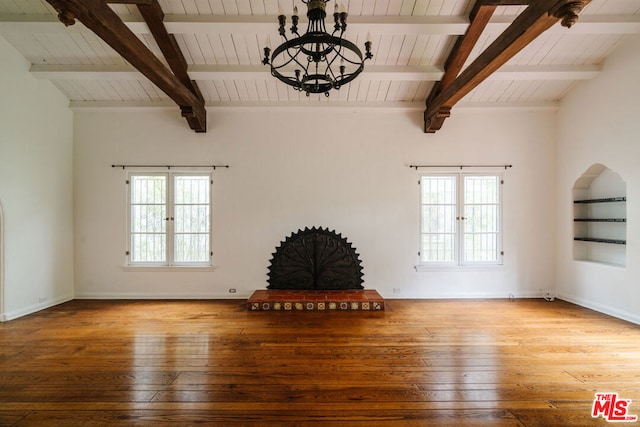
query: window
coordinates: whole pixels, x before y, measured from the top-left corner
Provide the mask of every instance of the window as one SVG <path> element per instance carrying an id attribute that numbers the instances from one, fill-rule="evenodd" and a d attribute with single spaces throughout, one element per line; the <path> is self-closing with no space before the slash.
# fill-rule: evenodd
<path id="1" fill-rule="evenodd" d="M 170 265 L 193 266 L 202 266 L 211 265 L 211 174 L 168 173 L 140 174 L 135 173 L 129 176 L 129 247 L 127 252 L 129 265 L 166 266 Z"/>
<path id="2" fill-rule="evenodd" d="M 426 174 L 420 176 L 421 192 L 421 223 L 420 266 L 447 265 L 451 266 L 501 264 L 502 260 L 501 243 L 501 205 L 500 188 L 502 181 L 500 174 L 471 174 L 456 173 L 452 174 Z"/>

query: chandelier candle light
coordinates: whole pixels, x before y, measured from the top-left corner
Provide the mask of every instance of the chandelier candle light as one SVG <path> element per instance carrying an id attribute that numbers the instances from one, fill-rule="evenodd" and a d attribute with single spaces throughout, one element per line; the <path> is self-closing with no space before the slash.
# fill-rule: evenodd
<path id="1" fill-rule="evenodd" d="M 365 56 L 353 42 L 343 38 L 347 25 L 347 13 L 343 6 L 338 6 L 337 0 L 334 9 L 334 30 L 332 34 L 327 33 L 325 24 L 326 12 L 326 4 L 331 0 L 301 0 L 307 5 L 308 29 L 302 37 L 298 32 L 299 19 L 297 5 L 294 9 L 290 31 L 294 38 L 288 39 L 285 31 L 286 17 L 281 7 L 278 15 L 279 33 L 285 41 L 273 50 L 272 55 L 268 37 L 264 49 L 263 64 L 271 66 L 271 73 L 274 77 L 299 91 L 304 91 L 308 97 L 311 93 L 323 93 L 328 97 L 330 89 L 337 89 L 355 79 L 364 70 L 364 61 L 373 58 L 371 51 L 372 45 L 369 34 L 365 43 Z"/>

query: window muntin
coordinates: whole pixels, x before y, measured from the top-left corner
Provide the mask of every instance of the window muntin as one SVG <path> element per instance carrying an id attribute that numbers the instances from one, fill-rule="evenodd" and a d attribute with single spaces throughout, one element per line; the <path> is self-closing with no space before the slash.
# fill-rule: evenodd
<path id="1" fill-rule="evenodd" d="M 420 176 L 421 190 L 421 230 L 420 265 L 481 265 L 501 263 L 501 205 L 500 194 L 501 176 L 494 174 L 472 174 L 454 173 L 452 174 L 426 174 Z"/>
<path id="2" fill-rule="evenodd" d="M 130 219 L 130 263 L 154 263 L 166 261 L 167 213 L 167 175 L 148 175 L 146 176 L 132 176 L 130 180 L 130 208 L 131 212 Z"/>
<path id="3" fill-rule="evenodd" d="M 174 261 L 178 263 L 205 262 L 209 261 L 210 205 L 210 191 L 209 186 L 210 176 L 199 176 L 181 175 L 174 177 L 175 198 L 174 205 L 175 214 L 174 231 Z"/>
<path id="4" fill-rule="evenodd" d="M 211 174 L 159 173 L 157 174 L 131 174 L 129 190 L 130 223 L 129 232 L 129 265 L 175 265 L 198 266 L 211 265 Z"/>
<path id="5" fill-rule="evenodd" d="M 457 215 L 457 193 L 456 176 L 446 175 L 436 175 L 434 176 L 423 176 L 421 181 L 422 199 L 421 262 L 451 263 L 455 261 L 457 249 L 456 245 L 457 223 L 455 219 Z"/>
<path id="6" fill-rule="evenodd" d="M 462 222 L 464 247 L 463 258 L 463 264 L 480 263 L 498 263 L 499 257 L 500 201 L 499 196 L 500 178 L 495 175 L 467 176 L 463 176 L 464 184 L 464 218 Z"/>

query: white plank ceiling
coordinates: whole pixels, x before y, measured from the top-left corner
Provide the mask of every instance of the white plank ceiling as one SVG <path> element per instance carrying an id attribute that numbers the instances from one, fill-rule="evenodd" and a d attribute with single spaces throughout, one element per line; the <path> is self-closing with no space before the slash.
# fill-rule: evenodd
<path id="1" fill-rule="evenodd" d="M 311 105 L 409 107 L 422 107 L 434 83 L 442 76 L 444 63 L 457 37 L 465 32 L 468 25 L 468 14 L 475 0 L 342 0 L 350 16 L 346 36 L 362 48 L 367 32 L 372 34 L 374 59 L 367 62 L 362 76 L 326 98 L 322 95 L 306 96 L 275 80 L 261 63 L 264 43 L 269 37 L 272 48 L 281 42 L 277 30 L 278 0 L 158 0 L 166 14 L 165 24 L 169 32 L 174 34 L 189 66 L 189 75 L 198 83 L 208 106 L 282 106 Z M 134 106 L 161 105 L 168 102 L 168 97 L 134 69 L 108 46 L 79 22 L 67 28 L 57 20 L 55 12 L 44 0 L 0 0 L 0 34 L 31 63 L 31 72 L 38 78 L 51 80 L 69 99 L 74 107 Z M 640 33 L 640 0 L 593 0 L 582 13 L 574 28 L 567 29 L 557 24 L 533 42 L 487 80 L 465 97 L 461 104 L 476 105 L 554 105 L 579 81 L 593 78 L 600 72 L 603 62 L 625 35 Z M 471 56 L 470 62 L 498 36 L 524 7 L 520 6 L 501 6 L 497 11 Z M 135 6 L 116 4 L 111 6 L 156 55 L 163 57 Z M 299 0 L 280 0 L 289 17 L 295 2 L 301 10 L 306 10 Z M 305 28 L 306 17 L 301 17 L 301 28 Z"/>

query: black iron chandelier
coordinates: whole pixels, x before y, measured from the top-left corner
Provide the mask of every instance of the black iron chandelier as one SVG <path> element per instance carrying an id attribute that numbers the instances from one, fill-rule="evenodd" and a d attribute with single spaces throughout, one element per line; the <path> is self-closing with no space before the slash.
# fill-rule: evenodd
<path id="1" fill-rule="evenodd" d="M 294 9 L 290 31 L 294 38 L 288 39 L 285 31 L 286 17 L 280 8 L 278 19 L 279 25 L 279 33 L 285 41 L 271 52 L 268 39 L 264 51 L 263 64 L 271 66 L 271 73 L 274 77 L 299 91 L 305 92 L 307 96 L 312 93 L 323 93 L 328 97 L 330 89 L 337 89 L 355 79 L 364 70 L 364 61 L 372 58 L 370 35 L 365 43 L 365 56 L 353 42 L 343 38 L 347 25 L 347 12 L 336 3 L 334 10 L 334 30 L 332 34 L 327 33 L 325 24 L 326 12 L 326 4 L 331 0 L 301 0 L 307 6 L 308 28 L 304 35 L 298 34 L 298 17 L 297 5 Z"/>

